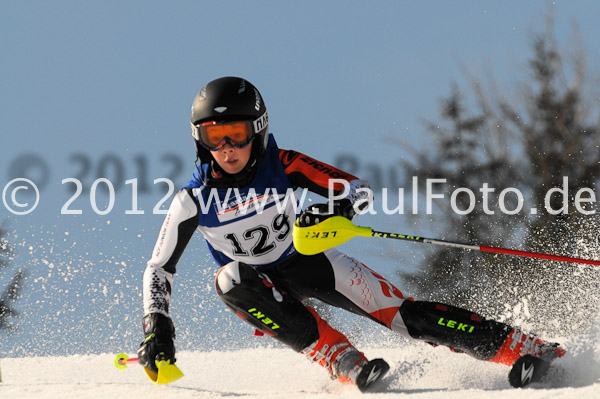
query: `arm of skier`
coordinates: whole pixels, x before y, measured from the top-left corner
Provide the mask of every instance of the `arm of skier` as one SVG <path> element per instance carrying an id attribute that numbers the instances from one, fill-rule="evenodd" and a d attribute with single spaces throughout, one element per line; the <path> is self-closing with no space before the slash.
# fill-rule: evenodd
<path id="1" fill-rule="evenodd" d="M 287 176 L 293 186 L 303 188 L 333 200 L 333 214 L 328 204 L 315 204 L 307 208 L 301 217 L 301 224 L 314 224 L 323 220 L 324 215 L 330 216 L 337 215 L 352 219 L 357 212 L 368 208 L 373 199 L 372 192 L 367 182 L 341 170 L 300 153 L 289 150 L 280 150 L 279 156 Z M 309 216 L 309 220 L 305 220 L 305 215 L 321 215 L 320 219 Z"/>
<path id="2" fill-rule="evenodd" d="M 150 260 L 147 263 L 143 279 L 143 295 L 144 311 L 143 326 L 145 339 L 138 351 L 139 362 L 145 367 L 156 372 L 155 360 L 157 356 L 175 363 L 175 350 L 173 340 L 175 336 L 175 330 L 168 312 L 170 303 L 173 275 L 176 271 L 176 265 L 193 234 L 198 224 L 199 203 L 193 194 L 190 188 L 181 190 L 174 198 L 163 223 Z"/>

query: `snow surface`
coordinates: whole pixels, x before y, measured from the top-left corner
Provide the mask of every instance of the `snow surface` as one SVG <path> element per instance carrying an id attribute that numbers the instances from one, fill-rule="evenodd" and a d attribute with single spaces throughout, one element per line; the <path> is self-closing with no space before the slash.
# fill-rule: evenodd
<path id="1" fill-rule="evenodd" d="M 498 311 L 484 314 L 564 344 L 569 354 L 557 362 L 547 381 L 522 390 L 512 389 L 507 382 L 508 367 L 482 362 L 441 347 L 434 348 L 416 341 L 410 341 L 367 319 L 336 309 L 325 309 L 329 323 L 344 332 L 369 358 L 383 357 L 391 364 L 391 370 L 386 378 L 387 390 L 382 393 L 363 395 L 357 389 L 332 382 L 323 369 L 266 337 L 252 337 L 252 329 L 243 323 L 216 298 L 213 285 L 215 267 L 198 267 L 199 260 L 211 262 L 204 245 L 193 246 L 183 255 L 175 284 L 172 312 L 177 328 L 178 365 L 185 374 L 184 378 L 166 386 L 154 386 L 136 363 L 125 370 L 117 370 L 113 365 L 114 355 L 126 348 L 133 352 L 141 340 L 141 281 L 146 247 L 153 245 L 156 234 L 130 228 L 127 232 L 140 240 L 119 236 L 117 222 L 102 228 L 93 222 L 64 234 L 39 224 L 14 236 L 19 248 L 29 249 L 15 264 L 26 265 L 29 274 L 22 298 L 15 305 L 20 317 L 13 320 L 17 327 L 8 336 L 0 335 L 0 364 L 3 380 L 0 384 L 0 399 L 61 398 L 217 398 L 226 397 L 291 399 L 326 398 L 512 398 L 600 398 L 600 269 L 559 264 L 542 265 L 551 279 L 536 281 L 534 298 L 510 280 L 483 282 L 469 291 L 474 306 Z M 397 262 L 376 257 L 378 253 L 392 254 L 399 259 L 407 258 L 402 249 L 376 247 L 373 243 L 364 259 L 384 275 L 397 278 Z M 572 256 L 600 258 L 600 246 L 583 243 Z M 503 284 L 513 288 L 514 296 L 498 296 L 492 288 Z M 503 258 L 498 258 L 497 266 L 502 267 Z M 564 253 L 559 248 L 547 252 Z M 533 299 L 538 299 L 534 312 Z"/>
<path id="2" fill-rule="evenodd" d="M 151 399 L 156 398 L 214 398 L 227 397 L 292 399 L 325 398 L 462 398 L 509 398 L 513 399 L 566 398 L 600 398 L 600 346 L 596 340 L 587 339 L 567 345 L 570 351 L 565 358 L 557 360 L 547 380 L 525 389 L 512 389 L 507 382 L 508 367 L 479 361 L 462 354 L 453 353 L 442 347 L 435 348 L 419 343 L 408 343 L 393 347 L 387 345 L 362 348 L 369 358 L 384 357 L 392 367 L 386 379 L 386 392 L 362 394 L 354 387 L 341 385 L 329 379 L 325 371 L 289 349 L 277 347 L 262 347 L 229 351 L 196 352 L 186 351 L 177 354 L 177 363 L 186 376 L 168 386 L 156 386 L 150 382 L 137 364 L 132 364 L 125 370 L 118 370 L 113 365 L 114 354 L 90 355 L 78 355 L 66 357 L 40 357 L 6 358 L 1 360 L 2 382 L 0 386 L 0 399 L 57 398 L 112 398 L 121 397 Z"/>

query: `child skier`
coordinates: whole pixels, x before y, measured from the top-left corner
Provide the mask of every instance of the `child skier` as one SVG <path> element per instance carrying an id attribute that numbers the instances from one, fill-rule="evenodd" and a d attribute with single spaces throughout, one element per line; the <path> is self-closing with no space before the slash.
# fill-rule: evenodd
<path id="1" fill-rule="evenodd" d="M 175 362 L 174 327 L 169 313 L 173 276 L 178 261 L 196 228 L 201 231 L 219 268 L 215 281 L 216 291 L 220 299 L 240 317 L 256 328 L 258 333 L 272 336 L 326 368 L 332 378 L 355 384 L 363 392 L 373 390 L 390 367 L 383 359 L 368 360 L 341 332 L 334 329 L 314 310 L 300 302 L 306 298 L 313 298 L 371 319 L 407 337 L 422 340 L 435 345 L 444 345 L 482 360 L 510 365 L 523 355 L 541 356 L 552 350 L 560 357 L 565 353 L 559 346 L 502 323 L 486 319 L 467 310 L 439 303 L 411 300 L 383 277 L 360 262 L 334 249 L 306 257 L 296 252 L 292 242 L 292 225 L 298 217 L 300 226 L 310 226 L 334 215 L 352 219 L 356 212 L 355 205 L 368 203 L 367 182 L 295 151 L 279 149 L 268 129 L 267 109 L 259 92 L 249 81 L 234 77 L 224 77 L 208 83 L 197 95 L 192 106 L 191 127 L 199 163 L 189 183 L 174 197 L 144 274 L 143 285 L 144 316 L 143 323 L 145 339 L 138 350 L 139 362 L 149 370 L 157 371 L 155 359 Z M 303 212 L 296 211 L 293 201 L 277 201 L 295 189 L 304 188 L 327 197 L 331 178 L 346 180 L 351 190 L 347 196 L 334 202 L 331 214 L 328 204 L 311 205 Z M 343 185 L 333 186 L 336 196 L 342 192 Z M 229 199 L 219 207 L 214 205 L 225 198 Z"/>

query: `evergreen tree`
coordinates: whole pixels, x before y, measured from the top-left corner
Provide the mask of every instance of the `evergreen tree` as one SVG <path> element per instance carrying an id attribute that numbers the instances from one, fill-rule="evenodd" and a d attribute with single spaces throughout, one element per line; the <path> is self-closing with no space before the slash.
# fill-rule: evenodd
<path id="1" fill-rule="evenodd" d="M 518 84 L 518 96 L 506 97 L 493 82 L 485 88 L 480 80 L 472 78 L 470 96 L 463 93 L 457 84 L 452 87 L 450 95 L 441 102 L 441 122 L 426 122 L 426 129 L 435 145 L 416 151 L 414 159 L 407 161 L 407 177 L 418 176 L 420 181 L 433 178 L 446 179 L 443 208 L 437 208 L 434 221 L 439 227 L 439 238 L 457 241 L 600 259 L 596 230 L 599 225 L 596 215 L 588 215 L 597 209 L 596 203 L 581 201 L 593 197 L 600 174 L 600 139 L 598 121 L 600 106 L 586 91 L 585 57 L 578 40 L 572 41 L 569 49 L 579 49 L 567 57 L 561 55 L 550 23 L 545 32 L 532 40 L 532 55 L 524 81 Z M 449 248 L 434 249 L 425 257 L 421 275 L 402 276 L 424 295 L 476 310 L 490 316 L 546 326 L 557 332 L 568 332 L 589 321 L 589 312 L 598 306 L 599 268 L 563 263 L 470 252 Z M 473 210 L 462 216 L 453 211 L 448 200 L 457 188 L 469 188 L 476 196 Z M 455 197 L 457 210 L 468 210 L 473 200 L 463 192 Z M 521 211 L 511 215 L 501 211 L 501 204 L 510 212 L 519 209 L 519 198 L 515 190 L 503 191 L 508 188 L 518 189 L 524 200 Z M 567 195 L 563 196 L 564 177 L 568 177 Z M 560 188 L 560 192 L 547 195 L 551 188 Z M 482 188 L 488 187 L 487 199 L 483 197 Z M 581 193 L 578 200 L 576 194 L 583 188 L 590 189 Z M 572 62 L 565 66 L 564 59 Z"/>
<path id="2" fill-rule="evenodd" d="M 25 270 L 19 270 L 15 272 L 7 286 L 5 287 L 0 295 L 0 330 L 10 330 L 13 326 L 10 321 L 11 318 L 17 315 L 17 313 L 11 305 L 16 301 L 23 286 L 23 282 L 25 277 Z M 9 268 L 10 264 L 14 257 L 14 248 L 10 246 L 8 239 L 8 231 L 2 226 L 0 226 L 0 272 Z"/>

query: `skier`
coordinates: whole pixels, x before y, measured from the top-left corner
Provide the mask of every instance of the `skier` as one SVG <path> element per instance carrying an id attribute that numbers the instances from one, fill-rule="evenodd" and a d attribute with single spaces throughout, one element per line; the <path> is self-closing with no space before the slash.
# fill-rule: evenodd
<path id="1" fill-rule="evenodd" d="M 199 164 L 188 184 L 174 197 L 144 274 L 143 283 L 144 318 L 143 323 L 144 340 L 138 351 L 139 363 L 156 373 L 155 359 L 175 362 L 175 328 L 169 314 L 173 278 L 178 260 L 196 229 L 200 230 L 219 269 L 215 281 L 217 295 L 237 315 L 256 328 L 257 333 L 271 336 L 326 368 L 332 378 L 355 385 L 363 392 L 373 390 L 388 370 L 388 364 L 382 359 L 369 360 L 340 332 L 331 327 L 314 309 L 302 303 L 304 298 L 315 298 L 326 303 L 366 317 L 407 337 L 422 340 L 434 345 L 444 345 L 482 360 L 510 365 L 523 355 L 540 356 L 551 351 L 562 357 L 565 352 L 558 344 L 545 342 L 534 334 L 526 334 L 518 328 L 485 318 L 467 310 L 435 302 L 416 301 L 408 297 L 382 276 L 355 259 L 333 249 L 309 257 L 296 252 L 292 242 L 292 225 L 299 216 L 299 226 L 311 226 L 333 215 L 351 218 L 370 201 L 367 182 L 295 151 L 279 149 L 272 134 L 268 134 L 268 114 L 262 95 L 249 81 L 235 77 L 225 77 L 209 82 L 197 95 L 192 104 L 191 125 Z M 346 197 L 333 203 L 331 213 L 328 204 L 313 204 L 303 211 L 295 209 L 291 200 L 278 207 L 278 199 L 301 187 L 327 197 L 330 178 L 344 179 L 351 189 Z M 337 196 L 342 192 L 342 184 L 332 186 Z M 227 198 L 220 208 L 212 205 Z"/>

